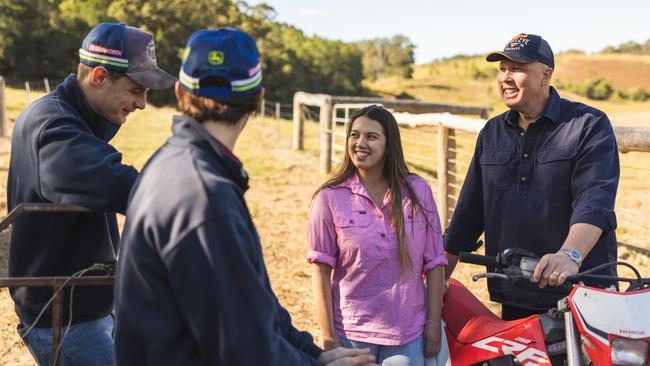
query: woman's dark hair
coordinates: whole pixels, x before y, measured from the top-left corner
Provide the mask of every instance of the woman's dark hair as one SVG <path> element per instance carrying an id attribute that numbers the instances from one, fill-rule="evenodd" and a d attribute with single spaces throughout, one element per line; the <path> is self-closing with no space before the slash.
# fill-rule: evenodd
<path id="1" fill-rule="evenodd" d="M 226 122 L 234 124 L 241 120 L 245 115 L 255 112 L 259 106 L 261 100 L 259 94 L 261 90 L 256 93 L 237 97 L 229 97 L 216 99 L 198 96 L 185 91 L 178 101 L 178 106 L 181 113 L 190 117 L 201 123 L 207 120 Z M 209 78 L 201 79 L 201 86 L 207 86 L 230 87 L 230 84 L 222 78 L 213 77 Z"/>
<path id="2" fill-rule="evenodd" d="M 359 117 L 364 116 L 377 122 L 382 126 L 386 139 L 386 154 L 383 172 L 384 177 L 388 181 L 391 194 L 391 216 L 397 232 L 400 257 L 400 270 L 401 278 L 413 268 L 406 244 L 404 226 L 404 216 L 402 208 L 402 196 L 401 187 L 405 184 L 411 204 L 411 214 L 414 218 L 414 209 L 416 208 L 424 215 L 422 207 L 408 179 L 409 171 L 404 159 L 399 128 L 397 122 L 392 114 L 382 106 L 372 105 L 360 109 L 352 115 L 346 129 L 345 155 L 342 161 L 334 175 L 316 190 L 315 195 L 323 189 L 336 186 L 344 182 L 357 172 L 348 152 L 348 141 L 354 121 Z"/>

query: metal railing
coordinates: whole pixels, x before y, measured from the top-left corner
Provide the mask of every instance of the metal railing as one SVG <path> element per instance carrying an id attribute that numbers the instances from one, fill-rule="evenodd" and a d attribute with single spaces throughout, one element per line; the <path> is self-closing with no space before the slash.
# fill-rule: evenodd
<path id="1" fill-rule="evenodd" d="M 0 288 L 11 287 L 51 287 L 53 292 L 52 305 L 52 351 L 53 365 L 58 366 L 60 363 L 60 353 L 61 333 L 63 314 L 63 289 L 68 287 L 87 286 L 113 286 L 114 278 L 113 274 L 101 276 L 96 275 L 80 277 L 61 276 L 49 277 L 6 277 L 0 278 Z M 24 215 L 30 213 L 91 213 L 96 212 L 80 206 L 67 204 L 35 203 L 22 203 L 15 207 L 0 223 L 0 233 L 8 228 L 11 224 Z"/>

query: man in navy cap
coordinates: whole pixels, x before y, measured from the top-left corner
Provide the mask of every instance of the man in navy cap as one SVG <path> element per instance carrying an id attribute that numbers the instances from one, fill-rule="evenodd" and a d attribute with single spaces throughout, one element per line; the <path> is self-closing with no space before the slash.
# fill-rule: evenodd
<path id="1" fill-rule="evenodd" d="M 233 148 L 248 119 L 261 103 L 263 97 L 261 59 L 255 42 L 248 34 L 230 28 L 197 31 L 188 41 L 175 91 L 181 115 L 173 118 L 173 136 L 154 155 L 135 184 L 129 204 L 116 277 L 115 299 L 116 319 L 116 352 L 118 365 L 229 365 L 353 365 L 370 363 L 372 359 L 367 350 L 339 349 L 324 352 L 314 344 L 310 335 L 294 328 L 288 313 L 279 303 L 270 286 L 259 237 L 244 198 L 248 185 L 248 176 L 240 161 L 233 153 Z"/>
<path id="2" fill-rule="evenodd" d="M 502 303 L 502 318 L 515 319 L 542 312 L 556 306 L 557 301 L 568 294 L 558 287 L 571 275 L 617 259 L 614 204 L 619 177 L 619 163 L 617 146 L 612 127 L 605 113 L 586 105 L 562 99 L 550 84 L 555 65 L 553 53 L 547 42 L 538 35 L 520 34 L 509 40 L 502 52 L 492 52 L 485 57 L 488 62 L 500 62 L 497 78 L 499 91 L 508 111 L 489 120 L 478 136 L 475 151 L 450 224 L 445 235 L 449 276 L 458 262 L 458 252 L 477 250 L 476 242 L 481 233 L 485 234 L 485 253 L 492 256 L 504 249 L 518 247 L 533 252 L 542 258 L 529 283 L 512 284 L 507 281 L 488 279 L 491 300 Z M 610 282 L 603 280 L 589 280 L 588 285 L 609 286 Z M 596 273 L 611 275 L 616 273 L 615 268 L 608 268 Z"/>
<path id="3" fill-rule="evenodd" d="M 14 126 L 8 184 L 8 210 L 22 203 L 59 203 L 79 205 L 96 212 L 92 213 L 31 213 L 21 216 L 13 225 L 10 245 L 9 276 L 69 276 L 96 263 L 111 263 L 115 261 L 119 236 L 115 212 L 125 213 L 129 190 L 139 173 L 132 167 L 121 163 L 121 154 L 108 143 L 133 111 L 145 108 L 147 90 L 169 88 L 176 80 L 156 66 L 153 36 L 139 29 L 121 24 L 103 23 L 92 29 L 85 39 L 79 52 L 80 60 L 77 75 L 71 74 L 51 93 L 33 103 L 20 114 Z M 110 287 L 78 287 L 71 300 L 69 290 L 63 291 L 63 324 L 72 323 L 71 328 L 65 328 L 60 360 L 65 365 L 105 365 L 114 363 L 112 334 L 113 320 L 111 316 L 113 293 Z M 18 330 L 36 359 L 42 365 L 52 365 L 51 308 L 46 306 L 52 295 L 50 288 L 11 288 L 11 293 L 20 322 Z"/>

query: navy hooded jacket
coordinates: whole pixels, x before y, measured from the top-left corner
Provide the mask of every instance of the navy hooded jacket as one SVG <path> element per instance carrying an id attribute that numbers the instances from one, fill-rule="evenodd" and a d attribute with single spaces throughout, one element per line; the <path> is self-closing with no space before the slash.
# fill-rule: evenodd
<path id="1" fill-rule="evenodd" d="M 318 365 L 317 358 L 321 352 L 308 333 L 298 331 L 292 326 L 289 314 L 279 303 L 270 286 L 259 238 L 243 196 L 247 188 L 248 178 L 240 162 L 196 121 L 186 116 L 175 116 L 172 137 L 156 153 L 146 165 L 131 194 L 118 264 L 115 301 L 116 316 L 115 339 L 117 365 L 213 365 Z"/>
<path id="2" fill-rule="evenodd" d="M 100 212 L 94 213 L 27 213 L 16 220 L 12 226 L 9 259 L 9 275 L 18 277 L 29 276 L 68 276 L 95 263 L 114 263 L 119 236 L 115 212 L 125 213 L 129 191 L 138 174 L 135 168 L 121 164 L 121 154 L 107 142 L 115 135 L 119 127 L 93 111 L 87 103 L 75 75 L 70 75 L 53 92 L 34 102 L 20 114 L 14 126 L 8 178 L 8 209 L 11 210 L 21 203 L 62 203 L 79 205 Z M 79 287 L 74 290 L 72 323 L 97 319 L 111 312 L 112 306 L 112 287 Z M 10 289 L 20 321 L 30 325 L 52 295 L 51 288 L 31 288 L 22 287 Z M 38 323 L 40 327 L 51 327 L 51 306 Z M 64 322 L 68 322 L 69 291 L 64 291 Z"/>

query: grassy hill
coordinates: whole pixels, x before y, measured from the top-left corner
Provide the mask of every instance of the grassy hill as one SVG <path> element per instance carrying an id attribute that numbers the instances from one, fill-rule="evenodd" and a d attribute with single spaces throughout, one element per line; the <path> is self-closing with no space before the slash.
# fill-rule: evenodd
<path id="1" fill-rule="evenodd" d="M 462 56 L 415 66 L 413 79 L 386 78 L 373 81 L 365 81 L 365 86 L 381 96 L 396 97 L 404 93 L 416 99 L 426 101 L 475 105 L 486 105 L 494 108 L 492 115 L 499 114 L 505 110 L 500 98 L 495 79 L 499 63 L 487 63 L 482 56 Z M 650 119 L 638 113 L 647 113 L 650 117 L 650 102 L 623 100 L 614 94 L 609 100 L 602 101 L 592 100 L 577 94 L 569 86 L 579 85 L 598 78 L 604 79 L 614 90 L 629 94 L 636 89 L 641 89 L 650 94 L 650 56 L 619 55 L 615 54 L 599 55 L 565 54 L 556 56 L 556 68 L 552 83 L 556 86 L 563 97 L 587 103 L 603 110 L 611 116 L 620 113 L 620 122 L 614 124 L 650 126 Z"/>

